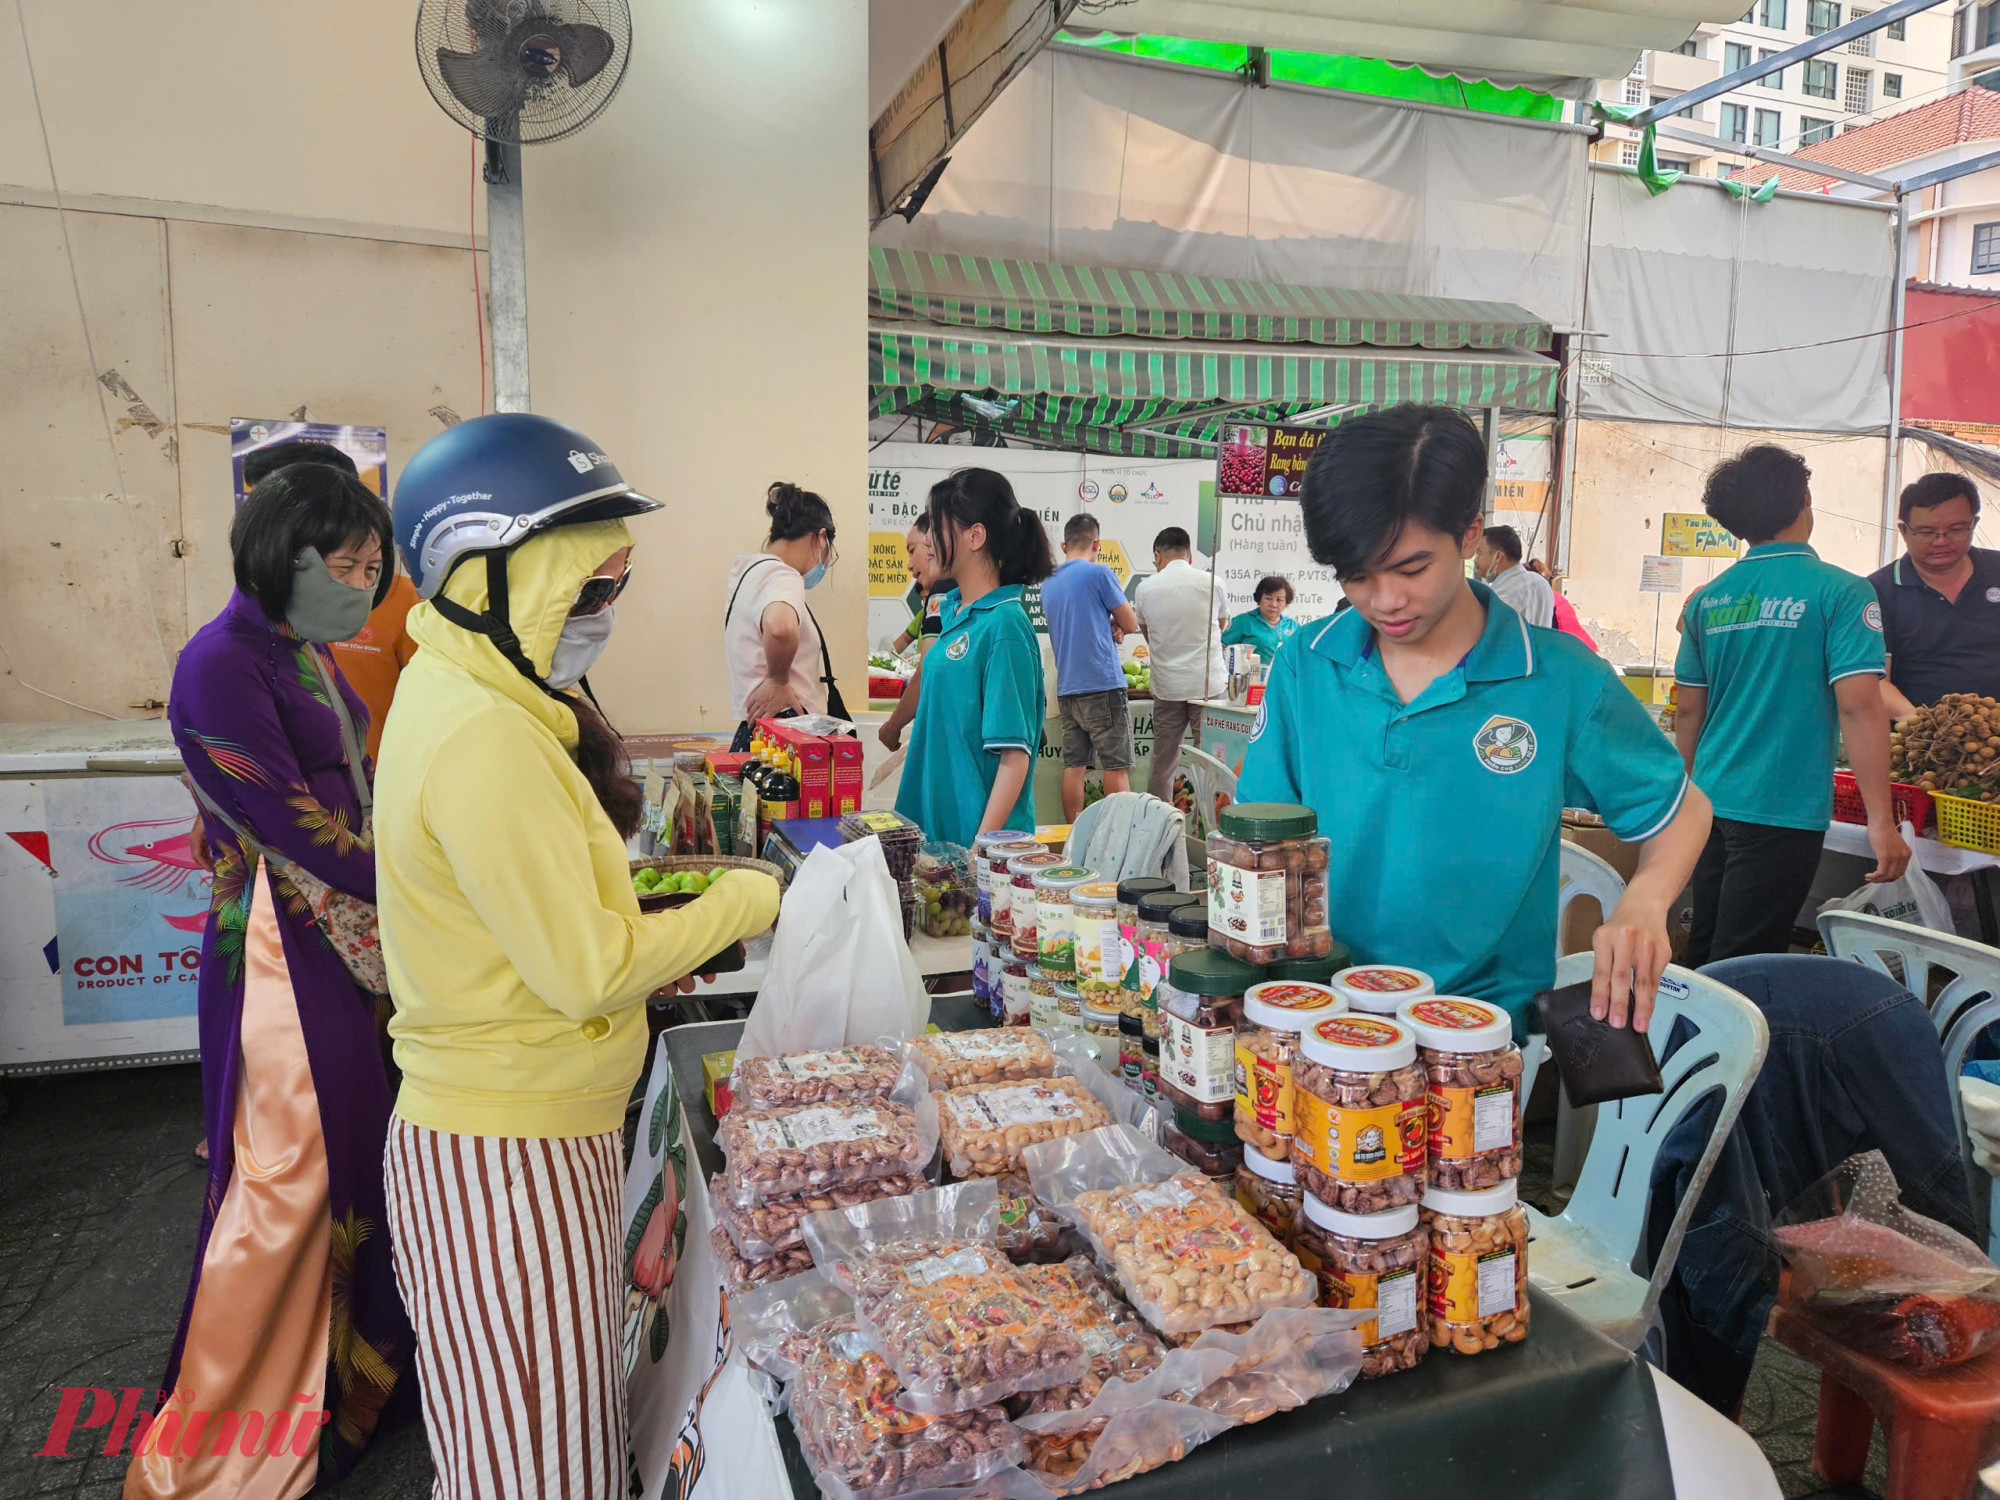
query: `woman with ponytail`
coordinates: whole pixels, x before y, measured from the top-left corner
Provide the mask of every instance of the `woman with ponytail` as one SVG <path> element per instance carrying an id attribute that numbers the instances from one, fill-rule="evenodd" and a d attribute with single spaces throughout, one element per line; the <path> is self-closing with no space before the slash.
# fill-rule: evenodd
<path id="1" fill-rule="evenodd" d="M 724 650 L 730 678 L 733 717 L 740 723 L 734 748 L 739 751 L 749 748 L 756 719 L 800 714 L 848 717 L 833 679 L 829 653 L 806 598 L 836 560 L 834 519 L 823 497 L 782 480 L 768 487 L 766 505 L 770 528 L 761 552 L 737 554 L 729 582 L 723 629 Z"/>
<path id="2" fill-rule="evenodd" d="M 957 598 L 944 600 L 942 630 L 924 661 L 923 682 L 896 810 L 920 824 L 931 838 L 969 846 L 977 832 L 1003 828 L 1032 832 L 1035 824 L 1031 777 L 1046 711 L 1040 644 L 1023 602 L 1024 586 L 1042 583 L 1054 569 L 1053 552 L 1039 516 L 1019 504 L 1007 479 L 993 470 L 960 469 L 933 487 L 928 498 L 932 540 L 940 570 L 957 580 Z"/>
<path id="3" fill-rule="evenodd" d="M 624 1368 L 619 1349 L 626 1279 L 620 1219 L 623 1116 L 647 1055 L 646 997 L 666 986 L 688 991 L 700 961 L 773 922 L 778 886 L 764 874 L 731 870 L 679 911 L 639 913 L 624 843 L 639 823 L 640 799 L 616 733 L 577 687 L 611 635 L 634 544 L 626 519 L 660 507 L 632 490 L 590 439 L 544 417 L 508 413 L 464 422 L 431 440 L 406 469 L 395 493 L 396 540 L 423 601 L 408 620 L 421 648 L 401 680 L 376 779 L 376 878 L 401 1086 L 389 1128 L 385 1184 L 396 1275 L 412 1320 L 438 1497 L 622 1494 L 627 1471 Z"/>

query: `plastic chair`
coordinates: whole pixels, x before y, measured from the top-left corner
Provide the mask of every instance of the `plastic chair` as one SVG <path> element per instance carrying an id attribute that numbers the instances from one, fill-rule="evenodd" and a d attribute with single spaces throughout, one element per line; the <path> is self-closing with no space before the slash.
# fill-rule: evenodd
<path id="1" fill-rule="evenodd" d="M 1659 1053 L 1682 1018 L 1693 1033 L 1661 1066 L 1664 1093 L 1598 1106 L 1597 1127 L 1574 1195 L 1562 1214 L 1551 1219 L 1530 1207 L 1529 1275 L 1537 1286 L 1625 1347 L 1636 1350 L 1652 1324 L 1659 1299 L 1671 1276 L 1690 1216 L 1765 1057 L 1769 1032 L 1761 1012 L 1740 993 L 1693 971 L 1670 965 L 1661 981 L 1647 1035 Z M 1642 1244 L 1654 1160 L 1667 1133 L 1717 1089 L 1724 1095 L 1713 1127 L 1649 1278 L 1632 1270 Z M 1558 986 L 1589 978 L 1593 956 L 1580 953 L 1558 960 Z"/>
<path id="2" fill-rule="evenodd" d="M 1962 1009 L 1984 997 L 2000 996 L 2000 951 L 1969 939 L 1867 913 L 1836 911 L 1820 914 L 1817 927 L 1830 955 L 1860 961 L 1902 984 L 1929 1007 L 1938 1036 L 1945 1037 Z M 1933 981 L 1943 977 L 1933 970 L 1949 971 L 1951 977 L 1932 998 Z M 1900 974 L 1887 962 L 1891 956 L 1899 962 Z"/>
<path id="3" fill-rule="evenodd" d="M 1186 834 L 1191 868 L 1205 870 L 1206 851 L 1205 836 L 1216 827 L 1218 809 L 1236 802 L 1237 775 L 1220 759 L 1190 742 L 1182 746 L 1180 766 L 1189 778 L 1193 793 Z"/>
<path id="4" fill-rule="evenodd" d="M 1563 956 L 1561 949 L 1563 925 L 1570 905 L 1579 898 L 1588 897 L 1597 901 L 1601 919 L 1608 918 L 1624 895 L 1625 881 L 1609 863 L 1583 847 L 1566 840 L 1559 841 L 1558 958 Z M 1595 1107 L 1574 1108 L 1564 1093 L 1559 1092 L 1553 1184 L 1557 1192 L 1574 1187 L 1588 1150 L 1595 1117 Z M 1548 1049 L 1543 1038 L 1528 1038 L 1539 1054 L 1531 1063 L 1524 1046 L 1524 1102 L 1532 1093 L 1533 1083 Z"/>

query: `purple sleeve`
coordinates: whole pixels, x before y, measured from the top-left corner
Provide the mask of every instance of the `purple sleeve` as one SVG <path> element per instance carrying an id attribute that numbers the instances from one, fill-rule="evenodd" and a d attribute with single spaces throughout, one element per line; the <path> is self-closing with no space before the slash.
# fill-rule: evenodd
<path id="1" fill-rule="evenodd" d="M 375 900 L 374 853 L 361 836 L 360 817 L 350 789 L 329 808 L 309 788 L 298 754 L 278 711 L 278 686 L 270 660 L 259 651 L 209 642 L 191 645 L 176 670 L 171 718 L 186 769 L 203 794 L 275 853 L 344 892 L 371 902 Z M 210 838 L 234 841 L 232 834 L 207 817 Z M 337 743 L 338 727 L 328 710 L 326 735 Z"/>

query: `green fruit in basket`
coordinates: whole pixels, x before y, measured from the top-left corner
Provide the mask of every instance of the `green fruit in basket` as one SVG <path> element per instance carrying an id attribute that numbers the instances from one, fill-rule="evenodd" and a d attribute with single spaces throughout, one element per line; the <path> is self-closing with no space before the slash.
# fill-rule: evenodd
<path id="1" fill-rule="evenodd" d="M 723 877 L 725 871 L 724 867 L 717 866 L 709 871 L 707 877 L 708 883 L 712 885 Z"/>
<path id="2" fill-rule="evenodd" d="M 698 895 L 704 893 L 708 888 L 709 882 L 706 876 L 696 872 L 687 877 L 684 889 L 689 893 Z"/>

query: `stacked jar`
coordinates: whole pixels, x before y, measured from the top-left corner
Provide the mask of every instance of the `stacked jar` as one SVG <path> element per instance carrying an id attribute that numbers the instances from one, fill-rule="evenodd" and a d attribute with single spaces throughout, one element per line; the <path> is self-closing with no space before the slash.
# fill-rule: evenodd
<path id="1" fill-rule="evenodd" d="M 1000 971 L 1003 1025 L 1025 1026 L 1031 1024 L 1033 999 L 1029 971 L 1031 966 L 1007 953 L 996 961 Z"/>
<path id="2" fill-rule="evenodd" d="M 1044 871 L 1063 867 L 1062 857 L 1040 850 L 1012 857 L 1007 862 L 1010 893 L 1011 930 L 1009 936 L 1010 949 L 1015 957 L 1027 963 L 1039 963 L 1035 878 Z"/>
<path id="3" fill-rule="evenodd" d="M 1317 817 L 1308 807 L 1275 803 L 1240 803 L 1223 809 L 1207 844 L 1210 943 L 1247 962 L 1264 966 L 1287 959 L 1325 957 L 1334 943 L 1327 912 L 1329 841 L 1317 835 Z"/>
<path id="4" fill-rule="evenodd" d="M 1060 1009 L 1055 980 L 1037 965 L 1025 965 L 1029 1000 L 1029 1024 L 1046 1029 L 1059 1023 Z"/>
<path id="5" fill-rule="evenodd" d="M 1430 1186 L 1455 1191 L 1484 1191 L 1519 1176 L 1521 1169 L 1521 1057 L 1511 1038 L 1511 1021 L 1505 1012 L 1486 1002 L 1461 997 L 1435 996 L 1404 1002 L 1397 1018 L 1413 1032 L 1426 1077 L 1428 1102 L 1428 1147 L 1426 1181 Z"/>
<path id="6" fill-rule="evenodd" d="M 1329 982 L 1351 1011 L 1394 1016 L 1405 1002 L 1429 997 L 1435 993 L 1434 981 L 1422 971 L 1397 965 L 1382 964 L 1345 968 L 1334 974 Z"/>
<path id="7" fill-rule="evenodd" d="M 1141 1018 L 1120 1011 L 1119 1016 L 1119 1073 L 1124 1084 L 1135 1093 L 1142 1092 L 1144 1075 L 1143 1056 L 1145 1038 Z"/>
<path id="8" fill-rule="evenodd" d="M 1099 880 L 1077 885 L 1071 892 L 1072 919 L 1075 927 L 1075 987 L 1080 996 L 1100 1006 L 1121 1005 L 1124 971 L 1119 934 L 1118 883 Z"/>
<path id="9" fill-rule="evenodd" d="M 1051 980 L 1066 979 L 1074 982 L 1077 972 L 1077 929 L 1073 903 L 1075 890 L 1096 880 L 1095 872 L 1078 866 L 1059 865 L 1038 871 L 1033 877 L 1038 962 L 1041 969 Z"/>
<path id="10" fill-rule="evenodd" d="M 992 915 L 991 855 L 1001 846 L 1024 842 L 1024 836 L 1012 828 L 982 832 L 974 836 L 970 857 L 975 886 L 975 927 L 990 927 Z M 1024 848 L 1015 853 L 1031 852 Z"/>
<path id="11" fill-rule="evenodd" d="M 1320 957 L 1284 960 L 1266 967 L 1266 979 L 1287 979 L 1331 986 L 1334 975 L 1349 966 L 1350 956 L 1345 945 L 1335 938 L 1327 955 Z"/>
<path id="12" fill-rule="evenodd" d="M 1431 1233 L 1414 1202 L 1374 1214 L 1354 1214 L 1334 1209 L 1309 1193 L 1304 1199 L 1294 1253 L 1319 1281 L 1322 1306 L 1374 1310 L 1375 1316 L 1358 1328 L 1363 1346 L 1361 1377 L 1372 1378 L 1415 1367 L 1435 1338 L 1429 1303 Z"/>
<path id="13" fill-rule="evenodd" d="M 1228 1120 L 1205 1118 L 1201 1113 L 1176 1107 L 1165 1111 L 1161 1126 L 1161 1140 L 1166 1149 L 1230 1193 L 1234 1192 L 1237 1172 L 1244 1162 L 1245 1151 Z"/>
<path id="14" fill-rule="evenodd" d="M 1428 1335 L 1431 1346 L 1472 1355 L 1525 1339 L 1529 1322 L 1527 1283 L 1528 1221 L 1518 1202 L 1516 1181 L 1510 1180 L 1480 1191 L 1453 1191 L 1431 1186 L 1422 1197 L 1422 1217 L 1430 1232 Z"/>
<path id="15" fill-rule="evenodd" d="M 1235 1038 L 1234 1121 L 1238 1136 L 1249 1146 L 1271 1158 L 1288 1161 L 1292 1153 L 1295 1124 L 1293 1063 L 1298 1051 L 1301 1031 L 1338 1012 L 1341 1003 L 1330 987 L 1282 979 L 1254 984 L 1245 992 L 1242 1019 Z"/>
<path id="16" fill-rule="evenodd" d="M 1113 1077 L 1120 1076 L 1120 1026 L 1123 1017 L 1118 1009 L 1086 1004 L 1082 1010 L 1082 1030 L 1095 1043 L 1095 1055 L 1100 1066 Z"/>
<path id="17" fill-rule="evenodd" d="M 1150 991 L 1150 985 L 1142 985 L 1136 966 L 1142 954 L 1138 902 L 1147 897 L 1175 891 L 1172 881 L 1156 877 L 1135 877 L 1119 881 L 1117 889 L 1117 908 L 1120 939 L 1120 988 L 1131 991 L 1136 998 Z M 1121 996 L 1121 1005 L 1130 1005 L 1136 1014 L 1141 1004 L 1138 999 Z"/>
<path id="18" fill-rule="evenodd" d="M 1141 896 L 1136 907 L 1137 917 L 1134 961 L 1127 974 L 1122 1007 L 1133 1014 L 1143 1016 L 1148 1009 L 1156 1009 L 1155 991 L 1171 963 L 1172 949 L 1169 921 L 1176 908 L 1188 903 L 1188 894 L 1169 888 Z"/>
<path id="19" fill-rule="evenodd" d="M 1173 960 L 1157 997 L 1160 1032 L 1159 1094 L 1179 1109 L 1209 1122 L 1226 1122 L 1234 1135 L 1235 1079 L 1235 1036 L 1246 991 L 1259 981 L 1258 970 L 1217 950 L 1206 948 L 1185 953 Z"/>
<path id="20" fill-rule="evenodd" d="M 1057 980 L 1054 985 L 1057 1006 L 1056 1023 L 1072 1029 L 1082 1029 L 1082 1003 L 1078 989 L 1073 985 Z"/>
<path id="21" fill-rule="evenodd" d="M 1236 1172 L 1235 1193 L 1237 1200 L 1263 1223 L 1280 1243 L 1289 1249 L 1294 1247 L 1303 1198 L 1291 1161 L 1272 1158 L 1246 1144 L 1243 1153 L 1243 1162 Z"/>
<path id="22" fill-rule="evenodd" d="M 998 953 L 1011 952 L 1012 916 L 1012 889 L 1009 865 L 1013 858 L 1044 852 L 1040 845 L 1023 835 L 1015 833 L 1010 841 L 989 845 L 984 860 L 983 895 L 987 905 L 987 922 L 990 939 Z"/>
<path id="23" fill-rule="evenodd" d="M 1411 1030 L 1391 1018 L 1343 1012 L 1320 1020 L 1304 1033 L 1294 1075 L 1296 1131 L 1291 1161 L 1304 1189 L 1331 1209 L 1365 1216 L 1418 1203 L 1427 1164 L 1427 1081 Z"/>

